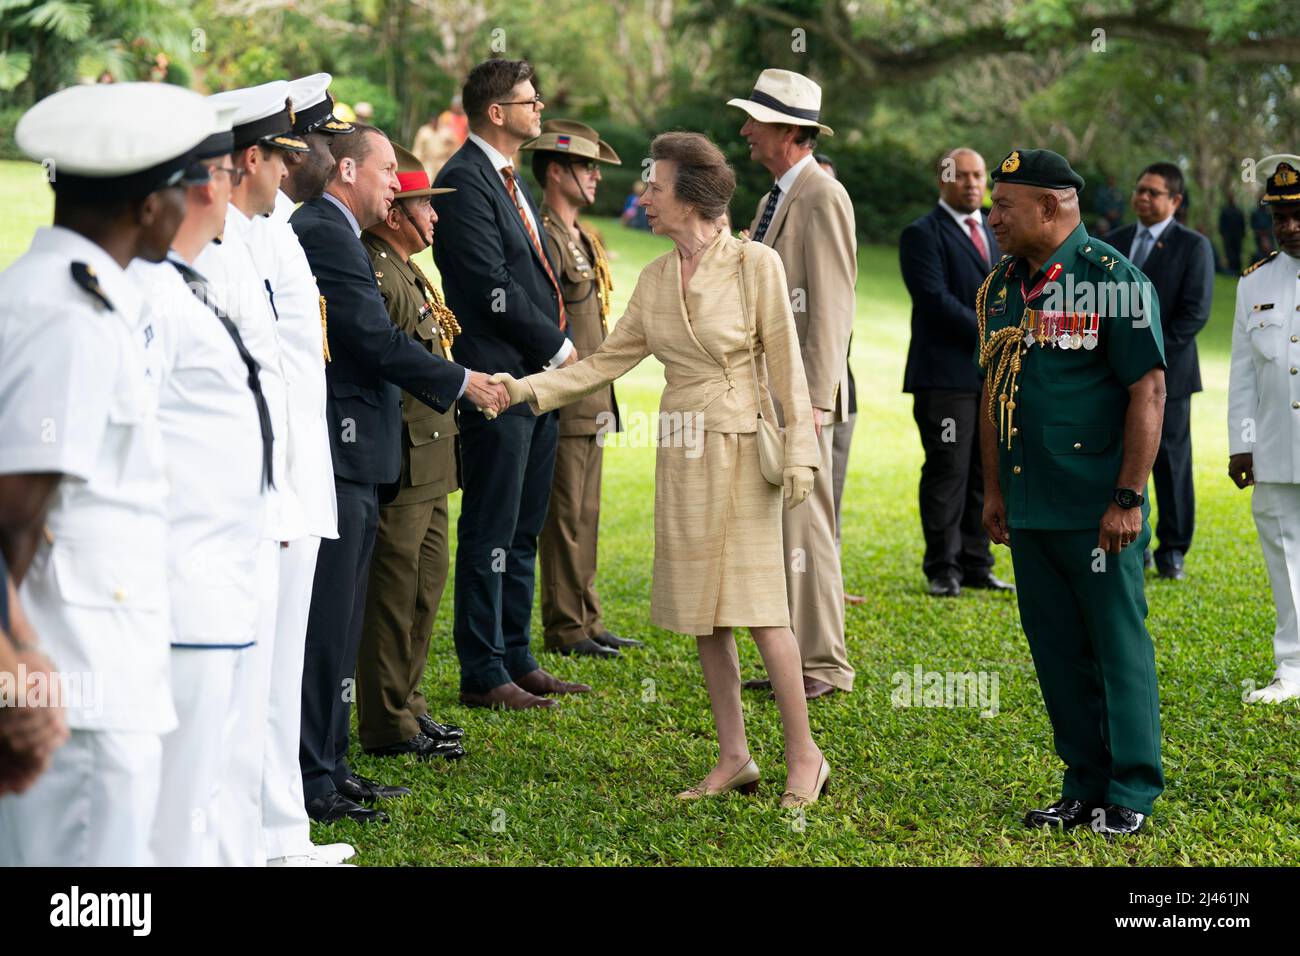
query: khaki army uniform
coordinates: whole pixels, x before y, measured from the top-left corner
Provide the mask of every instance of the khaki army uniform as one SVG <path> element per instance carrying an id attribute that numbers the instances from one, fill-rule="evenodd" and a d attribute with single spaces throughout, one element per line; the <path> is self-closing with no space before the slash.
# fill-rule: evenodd
<path id="1" fill-rule="evenodd" d="M 448 495 L 460 487 L 455 407 L 442 414 L 403 392 L 402 466 L 395 497 L 382 507 L 370 571 L 357 671 L 359 733 L 363 748 L 372 749 L 404 742 L 421 732 L 415 718 L 428 714 L 421 686 L 433 624 L 449 572 Z M 375 277 L 392 321 L 435 354 L 450 361 L 452 339 L 459 329 L 436 289 L 413 262 L 404 260 L 386 241 L 367 232 L 362 238 L 374 266 Z"/>
<path id="2" fill-rule="evenodd" d="M 597 568 L 597 543 L 604 434 L 621 429 L 613 385 L 559 409 L 559 440 L 547 518 L 539 540 L 539 559 L 542 587 L 542 613 L 545 646 L 549 649 L 566 647 L 605 632 L 599 599 L 593 587 Z M 607 256 L 598 235 L 580 223 L 581 241 L 543 203 L 542 211 L 542 237 L 559 283 L 578 361 L 597 350 L 607 335 L 612 285 Z"/>

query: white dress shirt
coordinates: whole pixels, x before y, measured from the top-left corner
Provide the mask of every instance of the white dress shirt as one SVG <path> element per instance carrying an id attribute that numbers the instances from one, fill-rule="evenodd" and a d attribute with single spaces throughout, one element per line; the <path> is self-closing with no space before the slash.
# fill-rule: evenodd
<path id="1" fill-rule="evenodd" d="M 1279 252 L 1273 259 L 1239 280 L 1233 331 L 1228 401 L 1229 455 L 1251 453 L 1256 482 L 1300 483 L 1300 260 Z"/>
<path id="2" fill-rule="evenodd" d="M 480 148 L 486 155 L 494 168 L 501 176 L 503 189 L 505 187 L 505 178 L 501 171 L 508 167 L 513 168 L 513 162 L 476 134 L 470 133 L 468 139 Z M 566 338 L 561 347 L 546 365 L 546 369 L 559 367 L 574 351 L 574 346 L 571 340 Z M 541 235 L 537 222 L 528 204 L 517 190 L 516 194 L 519 198 L 517 204 L 531 226 L 540 244 Z M 544 249 L 540 254 L 545 256 Z"/>

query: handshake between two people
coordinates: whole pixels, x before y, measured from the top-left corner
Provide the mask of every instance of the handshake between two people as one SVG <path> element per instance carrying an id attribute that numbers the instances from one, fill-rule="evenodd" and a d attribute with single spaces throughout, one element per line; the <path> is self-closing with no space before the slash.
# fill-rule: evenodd
<path id="1" fill-rule="evenodd" d="M 507 373 L 500 372 L 489 375 L 481 372 L 470 371 L 470 379 L 465 391 L 465 397 L 470 399 L 488 420 L 492 420 L 512 406 L 530 400 L 533 396 L 531 388 Z M 571 365 L 576 361 L 576 354 L 572 350 L 560 367 Z"/>

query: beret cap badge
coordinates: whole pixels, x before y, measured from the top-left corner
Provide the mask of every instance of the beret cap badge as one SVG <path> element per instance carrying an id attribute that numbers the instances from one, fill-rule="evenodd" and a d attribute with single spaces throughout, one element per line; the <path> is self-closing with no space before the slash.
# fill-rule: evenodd
<path id="1" fill-rule="evenodd" d="M 1020 156 L 1019 151 L 1012 151 L 1012 153 L 1005 159 L 1001 165 L 1001 171 L 1005 173 L 1013 173 L 1020 167 Z"/>

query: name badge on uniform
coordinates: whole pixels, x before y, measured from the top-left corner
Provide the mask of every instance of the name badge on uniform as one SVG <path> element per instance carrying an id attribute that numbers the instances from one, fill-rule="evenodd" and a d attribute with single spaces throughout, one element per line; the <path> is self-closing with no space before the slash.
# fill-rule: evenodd
<path id="1" fill-rule="evenodd" d="M 1269 303 L 1265 304 L 1257 304 L 1253 307 L 1253 311 L 1258 312 L 1270 310 L 1274 308 L 1275 303 Z"/>

